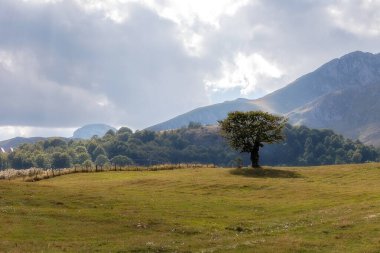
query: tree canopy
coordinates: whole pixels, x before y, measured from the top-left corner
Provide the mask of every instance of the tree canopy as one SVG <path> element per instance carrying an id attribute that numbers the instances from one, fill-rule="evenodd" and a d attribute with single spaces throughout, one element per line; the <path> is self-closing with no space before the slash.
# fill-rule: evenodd
<path id="1" fill-rule="evenodd" d="M 100 166 L 101 168 L 101 170 L 103 166 L 109 162 L 109 161 L 106 155 L 100 154 L 102 155 L 97 156 L 96 160 L 95 161 L 96 169 L 97 171 L 97 166 Z"/>
<path id="2" fill-rule="evenodd" d="M 222 134 L 233 148 L 241 152 L 247 152 L 251 154 L 252 167 L 259 167 L 259 149 L 265 145 L 262 143 L 273 143 L 278 142 L 284 139 L 282 132 L 282 130 L 286 123 L 286 119 L 283 117 L 270 114 L 266 112 L 257 111 L 241 112 L 238 111 L 229 113 L 226 119 L 219 122 Z"/>
<path id="3" fill-rule="evenodd" d="M 33 144 L 24 144 L 18 147 L 15 151 L 1 156 L 1 169 L 10 168 L 21 169 L 35 167 L 55 168 L 66 167 L 72 164 L 90 169 L 94 164 L 98 155 L 105 155 L 109 161 L 105 166 L 121 166 L 118 156 L 128 157 L 130 163 L 134 165 L 149 165 L 167 163 L 193 163 L 214 164 L 220 166 L 231 166 L 246 165 L 251 163 L 248 153 L 241 153 L 230 147 L 220 133 L 220 129 L 216 126 L 191 127 L 174 130 L 148 133 L 149 139 L 141 138 L 141 132 L 132 133 L 126 128 L 125 132 L 129 137 L 122 140 L 118 137 L 119 131 L 114 136 L 110 135 L 105 138 L 100 137 L 89 140 L 75 140 L 63 139 L 67 144 L 60 143 L 56 145 L 55 141 L 43 140 Z M 267 145 L 260 149 L 260 163 L 273 166 L 277 165 L 300 166 L 348 163 L 361 163 L 371 161 L 379 161 L 380 155 L 379 150 L 372 146 L 367 146 L 359 141 L 347 139 L 329 130 L 323 130 L 311 129 L 304 126 L 292 126 L 287 123 L 283 130 L 285 138 L 284 142 Z M 60 156 L 53 154 L 58 152 L 66 154 L 64 163 L 60 164 Z"/>
<path id="4" fill-rule="evenodd" d="M 118 155 L 114 157 L 111 160 L 111 161 L 114 165 L 116 170 L 116 166 L 122 167 L 128 165 L 132 164 L 132 161 L 126 156 L 120 155 Z"/>

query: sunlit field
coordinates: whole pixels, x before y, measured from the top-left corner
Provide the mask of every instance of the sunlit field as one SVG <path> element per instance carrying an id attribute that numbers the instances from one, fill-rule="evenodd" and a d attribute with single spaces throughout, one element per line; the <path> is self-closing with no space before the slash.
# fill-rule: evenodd
<path id="1" fill-rule="evenodd" d="M 116 171 L 70 174 L 35 182 L 25 182 L 21 179 L 0 180 L 0 251 L 5 252 L 212 252 L 380 252 L 380 164 L 365 164 L 313 167 L 287 168 L 265 168 L 261 173 L 242 169 L 198 168 L 157 171 Z"/>

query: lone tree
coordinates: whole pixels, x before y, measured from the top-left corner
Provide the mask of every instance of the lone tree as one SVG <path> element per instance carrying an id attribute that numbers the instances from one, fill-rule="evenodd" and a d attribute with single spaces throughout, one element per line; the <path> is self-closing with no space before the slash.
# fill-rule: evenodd
<path id="1" fill-rule="evenodd" d="M 279 142 L 284 139 L 282 134 L 282 130 L 285 125 L 287 120 L 283 117 L 270 114 L 265 112 L 257 111 L 241 112 L 238 111 L 229 113 L 227 118 L 219 122 L 219 126 L 221 127 L 221 133 L 228 141 L 233 148 L 241 152 L 249 152 L 253 168 L 259 168 L 259 149 L 264 146 L 263 143 L 270 143 L 268 144 Z"/>

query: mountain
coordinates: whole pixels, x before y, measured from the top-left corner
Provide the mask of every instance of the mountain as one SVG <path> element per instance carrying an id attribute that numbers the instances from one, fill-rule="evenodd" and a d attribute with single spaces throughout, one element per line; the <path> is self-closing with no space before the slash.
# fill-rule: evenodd
<path id="1" fill-rule="evenodd" d="M 71 138 L 80 139 L 90 139 L 93 135 L 97 135 L 101 137 L 109 130 L 118 131 L 115 128 L 104 124 L 90 124 L 82 127 L 78 129 L 73 133 L 73 137 Z M 20 137 L 16 137 L 11 139 L 7 140 L 0 141 L 0 148 L 3 148 L 5 151 L 9 151 L 11 147 L 12 148 L 16 148 L 21 145 L 27 143 L 32 143 L 30 144 L 36 143 L 39 141 L 47 139 L 49 137 L 43 138 L 45 137 L 32 137 L 28 138 Z"/>
<path id="2" fill-rule="evenodd" d="M 16 148 L 21 145 L 25 143 L 30 143 L 32 144 L 44 139 L 46 138 L 40 137 L 34 137 L 28 138 L 20 137 L 16 137 L 8 140 L 0 141 L 0 147 L 4 149 L 5 151 L 9 151 L 12 148 Z"/>
<path id="3" fill-rule="evenodd" d="M 215 124 L 219 120 L 225 118 L 228 112 L 238 110 L 242 111 L 255 110 L 261 110 L 283 115 L 289 118 L 290 123 L 297 125 L 301 124 L 315 128 L 329 128 L 350 138 L 359 139 L 365 143 L 380 146 L 380 101 L 380 55 L 356 51 L 330 61 L 314 71 L 303 76 L 282 88 L 259 99 L 252 100 L 246 99 L 239 99 L 222 103 L 199 108 L 162 123 L 153 126 L 147 129 L 157 131 L 178 128 L 186 125 L 192 121 L 204 124 Z"/>
<path id="4" fill-rule="evenodd" d="M 239 99 L 233 101 L 229 101 L 204 107 L 198 108 L 187 113 L 178 116 L 174 118 L 159 124 L 155 125 L 146 129 L 150 130 L 157 131 L 173 129 L 177 129 L 186 126 L 191 122 L 198 122 L 204 125 L 210 125 L 214 124 L 219 120 L 225 118 L 228 112 L 235 111 L 244 111 L 257 110 L 261 108 L 255 104 L 253 104 L 251 100 L 239 98 Z"/>
<path id="5" fill-rule="evenodd" d="M 100 137 L 103 137 L 107 131 L 112 130 L 116 132 L 118 130 L 117 129 L 111 126 L 104 124 L 88 124 L 74 131 L 73 136 L 72 138 L 79 139 L 89 139 L 96 135 Z"/>
<path id="6" fill-rule="evenodd" d="M 315 128 L 329 128 L 350 138 L 358 139 L 367 144 L 371 144 L 376 146 L 380 146 L 380 118 L 379 114 L 380 110 L 380 54 L 375 54 L 359 52 L 355 52 L 344 56 L 325 65 L 323 71 L 316 74 L 323 74 L 325 81 L 319 84 L 330 89 L 316 97 L 311 101 L 294 109 L 286 114 L 289 118 L 291 123 L 298 125 L 302 124 Z"/>
<path id="7" fill-rule="evenodd" d="M 371 85 L 362 89 L 352 88 L 336 91 L 325 95 L 293 111 L 288 115 L 294 125 L 306 125 L 315 128 L 327 128 L 334 129 L 336 132 L 341 133 L 350 138 L 359 139 L 365 143 L 378 146 L 380 142 L 380 82 L 379 85 Z"/>

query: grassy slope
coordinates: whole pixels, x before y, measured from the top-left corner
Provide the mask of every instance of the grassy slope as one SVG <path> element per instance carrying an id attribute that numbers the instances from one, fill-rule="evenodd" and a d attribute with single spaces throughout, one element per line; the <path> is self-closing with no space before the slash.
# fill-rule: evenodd
<path id="1" fill-rule="evenodd" d="M 81 174 L 74 174 L 32 183 L 17 181 L 0 181 L 0 251 L 15 252 L 97 252 L 171 252 L 175 251 L 238 252 L 379 252 L 380 242 L 380 164 L 366 164 L 285 169 L 299 173 L 300 177 L 285 178 L 283 173 L 273 175 L 278 177 L 257 178 L 230 174 L 228 169 L 191 169 L 151 172 L 112 172 Z"/>

